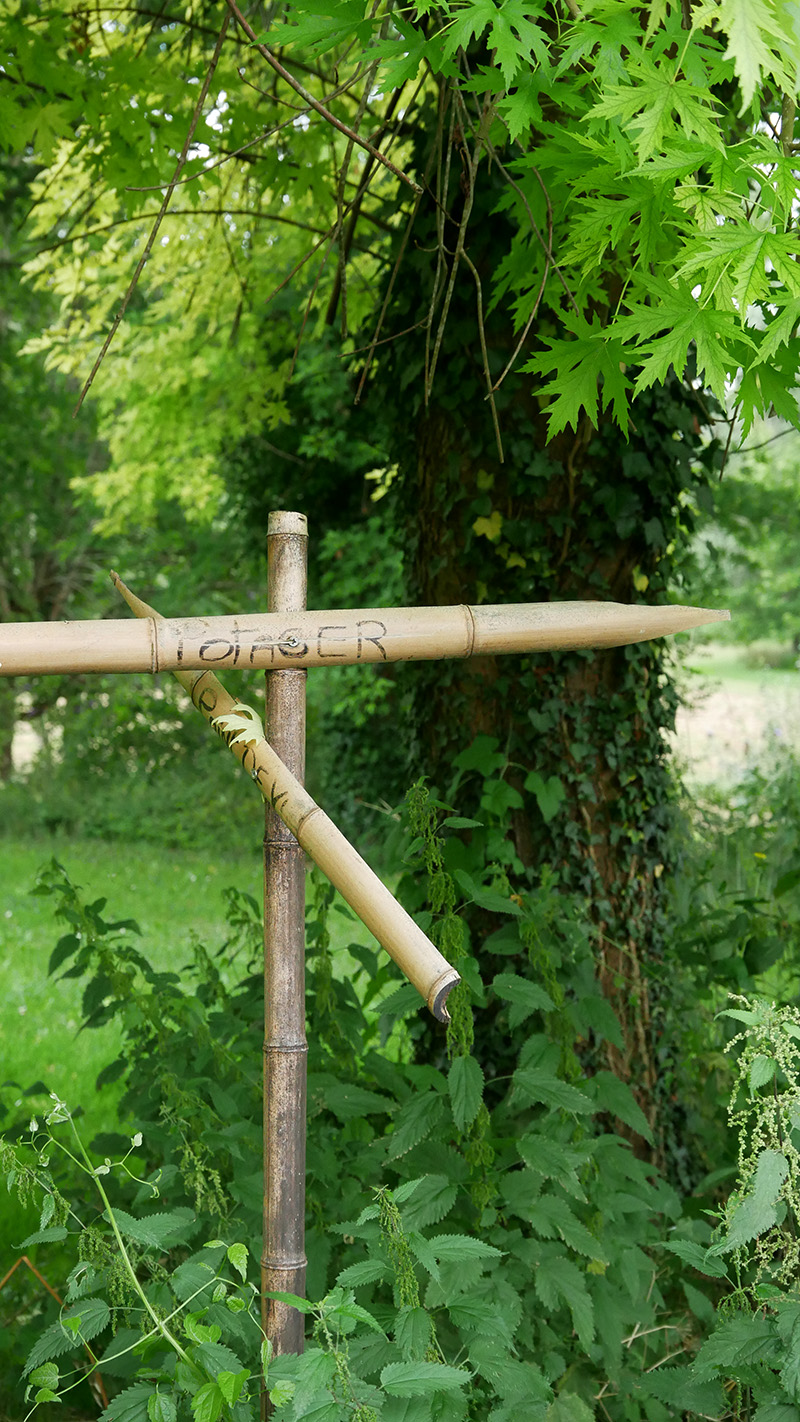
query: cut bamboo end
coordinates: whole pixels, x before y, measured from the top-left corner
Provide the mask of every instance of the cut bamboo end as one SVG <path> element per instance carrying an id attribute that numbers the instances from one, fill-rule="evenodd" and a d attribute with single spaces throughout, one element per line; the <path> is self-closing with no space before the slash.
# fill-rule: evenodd
<path id="1" fill-rule="evenodd" d="M 434 1017 L 439 1021 L 446 1024 L 450 1022 L 450 1016 L 446 1006 L 446 1001 L 450 992 L 461 980 L 457 972 L 451 968 L 440 983 L 434 986 L 428 997 L 428 1007 Z"/>

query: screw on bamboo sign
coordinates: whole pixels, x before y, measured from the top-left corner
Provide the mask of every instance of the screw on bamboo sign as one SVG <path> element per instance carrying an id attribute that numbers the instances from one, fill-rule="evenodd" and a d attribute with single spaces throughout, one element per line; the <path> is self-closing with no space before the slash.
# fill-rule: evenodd
<path id="1" fill-rule="evenodd" d="M 304 789 L 305 668 L 618 646 L 686 630 L 730 617 L 727 612 L 680 606 L 654 607 L 585 602 L 431 608 L 387 608 L 315 612 L 305 609 L 307 528 L 302 513 L 271 513 L 268 536 L 268 610 L 262 615 L 167 619 L 139 599 L 112 573 L 113 582 L 139 620 L 0 625 L 0 675 L 172 671 L 197 707 L 257 784 L 266 802 L 265 865 L 264 1218 L 262 1268 L 263 1326 L 275 1352 L 300 1352 L 303 1346 L 302 1316 L 284 1296 L 304 1293 L 305 1071 L 304 852 L 315 861 L 417 989 L 436 1018 L 447 1022 L 446 998 L 460 977 Z M 231 697 L 214 673 L 219 669 L 263 668 L 266 673 L 266 733 L 255 713 Z"/>

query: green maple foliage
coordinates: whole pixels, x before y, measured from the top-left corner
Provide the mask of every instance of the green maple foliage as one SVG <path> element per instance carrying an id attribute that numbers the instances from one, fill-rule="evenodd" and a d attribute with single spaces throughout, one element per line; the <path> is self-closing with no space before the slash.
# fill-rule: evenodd
<path id="1" fill-rule="evenodd" d="M 163 494 L 176 495 L 200 515 L 222 499 L 219 454 L 243 436 L 272 429 L 277 446 L 290 415 L 286 397 L 299 342 L 340 321 L 343 358 L 355 376 L 381 357 L 379 310 L 399 276 L 419 205 L 447 193 L 430 266 L 430 301 L 416 316 L 430 331 L 429 389 L 435 378 L 435 344 L 456 281 L 469 283 L 470 216 L 475 185 L 500 172 L 507 244 L 496 252 L 494 288 L 482 298 L 504 308 L 520 339 L 515 358 L 549 405 L 550 436 L 604 410 L 626 430 L 635 393 L 690 365 L 723 403 L 734 399 L 745 426 L 774 408 L 795 422 L 800 282 L 793 222 L 797 175 L 793 116 L 800 68 L 800 27 L 790 0 L 705 0 L 701 4 L 592 0 L 583 7 L 486 0 L 420 0 L 410 9 L 315 0 L 278 7 L 265 31 L 259 11 L 235 15 L 219 4 L 74 8 L 59 0 L 45 12 L 38 0 L 9 0 L 1 23 L 0 142 L 38 174 L 27 228 L 27 276 L 57 295 L 61 311 L 32 343 L 52 364 L 84 380 L 127 293 L 166 193 L 166 214 L 91 392 L 113 452 L 113 468 L 91 483 L 109 513 L 150 512 Z M 415 134 L 435 134 L 435 166 L 417 171 Z M 297 297 L 287 308 L 273 301 L 287 281 Z"/>

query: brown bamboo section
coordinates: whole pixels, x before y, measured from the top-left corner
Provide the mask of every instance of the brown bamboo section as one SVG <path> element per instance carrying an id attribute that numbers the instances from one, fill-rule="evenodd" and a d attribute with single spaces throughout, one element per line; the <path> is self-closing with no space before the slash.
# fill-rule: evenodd
<path id="1" fill-rule="evenodd" d="M 686 631 L 698 626 L 729 619 L 728 611 L 680 606 L 655 607 L 604 602 L 565 602 L 534 604 L 278 612 L 203 618 L 165 619 L 146 614 L 142 624 L 119 620 L 0 625 L 0 675 L 32 675 L 80 672 L 148 672 L 235 668 L 275 669 L 418 660 L 617 646 Z"/>
<path id="2" fill-rule="evenodd" d="M 217 719 L 235 712 L 237 704 L 212 672 L 175 672 L 196 705 L 258 785 L 264 797 L 288 827 L 313 861 L 318 865 L 424 998 L 434 1016 L 444 1022 L 449 1020 L 446 1008 L 447 995 L 460 977 L 318 805 L 313 800 L 265 739 L 255 744 L 233 744 L 235 732 L 222 729 Z M 158 620 L 158 613 L 135 596 L 114 573 L 111 579 L 138 617 Z"/>
<path id="3" fill-rule="evenodd" d="M 305 1029 L 305 861 L 303 848 L 268 800 L 265 807 L 264 868 L 264 992 L 265 1010 L 263 1120 L 264 1177 L 262 1279 L 262 1326 L 276 1354 L 303 1352 L 304 1315 L 283 1302 L 265 1296 L 277 1290 L 305 1297 L 305 1192 L 307 1047 Z M 305 608 L 307 577 L 307 520 L 300 513 L 272 512 L 268 524 L 268 607 L 271 612 L 291 614 Z M 305 772 L 305 670 L 279 669 L 266 673 L 266 725 L 273 750 L 301 788 Z M 266 1421 L 273 1411 L 266 1390 L 262 1395 L 262 1415 Z"/>

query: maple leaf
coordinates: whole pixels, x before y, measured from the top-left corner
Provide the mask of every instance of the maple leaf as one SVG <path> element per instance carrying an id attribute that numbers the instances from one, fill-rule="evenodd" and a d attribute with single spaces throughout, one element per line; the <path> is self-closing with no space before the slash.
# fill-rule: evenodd
<path id="1" fill-rule="evenodd" d="M 642 365 L 634 389 L 634 395 L 666 379 L 671 366 L 680 375 L 684 371 L 690 346 L 695 344 L 698 373 L 704 373 L 706 382 L 721 399 L 725 397 L 726 383 L 734 375 L 742 362 L 744 351 L 755 348 L 754 342 L 737 327 L 735 313 L 700 304 L 684 282 L 678 281 L 674 287 L 664 281 L 650 282 L 651 305 L 637 305 L 614 323 L 614 334 L 622 338 L 639 339 L 633 358 Z"/>
<path id="2" fill-rule="evenodd" d="M 549 408 L 548 440 L 569 425 L 576 430 L 581 410 L 585 410 L 593 424 L 597 425 L 598 403 L 604 409 L 613 408 L 614 417 L 626 436 L 628 427 L 628 393 L 631 384 L 624 376 L 623 344 L 601 326 L 596 317 L 590 323 L 582 316 L 571 313 L 564 317 L 564 325 L 573 332 L 572 340 L 552 339 L 545 342 L 551 349 L 532 358 L 524 367 L 526 371 L 542 374 L 552 373 L 553 378 L 544 393 L 559 393 Z"/>

